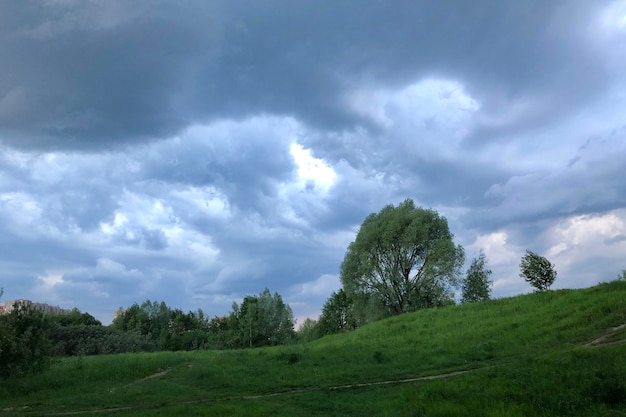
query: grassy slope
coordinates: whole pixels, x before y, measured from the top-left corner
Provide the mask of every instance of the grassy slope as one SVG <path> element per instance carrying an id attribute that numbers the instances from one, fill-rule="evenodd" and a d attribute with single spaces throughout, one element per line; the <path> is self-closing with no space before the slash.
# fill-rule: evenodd
<path id="1" fill-rule="evenodd" d="M 136 354 L 62 359 L 44 374 L 0 383 L 0 415 L 39 415 L 47 413 L 117 407 L 134 407 L 117 411 L 115 415 L 250 415 L 362 415 L 419 416 L 474 415 L 479 416 L 626 415 L 626 344 L 590 348 L 583 345 L 604 334 L 607 329 L 626 323 L 626 282 L 613 282 L 582 290 L 562 290 L 407 314 L 372 324 L 349 334 L 331 336 L 305 345 L 238 351 Z M 381 382 L 469 369 L 473 372 L 445 379 L 334 389 L 348 384 Z M 622 332 L 612 337 L 609 341 L 623 339 Z M 168 373 L 148 379 L 143 379 L 163 371 Z M 282 395 L 246 398 L 271 393 Z"/>

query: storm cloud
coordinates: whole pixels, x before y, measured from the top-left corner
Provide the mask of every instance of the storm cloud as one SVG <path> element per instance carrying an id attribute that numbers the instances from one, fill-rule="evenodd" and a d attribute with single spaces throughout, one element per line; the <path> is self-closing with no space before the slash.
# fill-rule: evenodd
<path id="1" fill-rule="evenodd" d="M 446 216 L 458 240 L 472 257 L 483 248 L 495 275 L 494 295 L 503 296 L 531 290 L 517 275 L 517 266 L 525 248 L 550 255 L 559 272 L 556 287 L 581 287 L 611 278 L 624 268 L 619 254 L 626 250 L 626 185 L 622 173 L 626 163 L 626 4 L 623 0 L 540 2 L 482 0 L 475 2 L 378 1 L 346 2 L 274 0 L 260 3 L 237 1 L 105 1 L 48 0 L 36 3 L 6 2 L 0 6 L 0 261 L 5 298 L 28 298 L 92 312 L 107 323 L 115 309 L 151 297 L 184 309 L 202 308 L 210 314 L 223 315 L 234 301 L 267 288 L 281 293 L 299 317 L 315 317 L 332 291 L 339 287 L 338 272 L 345 250 L 367 214 L 409 198 Z"/>

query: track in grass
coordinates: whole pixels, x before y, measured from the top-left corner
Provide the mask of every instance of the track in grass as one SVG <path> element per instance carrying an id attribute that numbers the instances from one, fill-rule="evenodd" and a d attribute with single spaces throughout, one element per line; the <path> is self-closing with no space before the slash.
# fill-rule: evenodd
<path id="1" fill-rule="evenodd" d="M 208 398 L 176 402 L 153 404 L 141 404 L 118 407 L 80 410 L 38 414 L 42 416 L 66 416 L 90 414 L 97 414 L 112 413 L 125 411 L 137 410 L 206 403 L 222 401 L 241 400 L 251 400 L 274 397 L 283 395 L 303 393 L 326 390 L 332 391 L 356 388 L 368 387 L 384 385 L 399 384 L 426 381 L 454 377 L 499 365 L 492 365 L 484 367 L 419 377 L 364 383 L 342 385 L 327 387 L 315 387 L 261 394 L 256 395 L 238 396 L 233 396 L 217 398 Z M 142 379 L 141 381 L 163 376 L 170 371 L 164 371 Z M 23 407 L 21 411 L 28 411 L 28 407 Z M 16 411 L 18 410 L 7 409 L 1 411 Z"/>

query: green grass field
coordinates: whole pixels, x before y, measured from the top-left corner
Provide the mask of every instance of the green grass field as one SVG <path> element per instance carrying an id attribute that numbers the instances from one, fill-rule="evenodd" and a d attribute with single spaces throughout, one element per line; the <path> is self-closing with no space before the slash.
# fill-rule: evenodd
<path id="1" fill-rule="evenodd" d="M 83 416 L 109 414 L 120 416 L 361 416 L 626 416 L 626 342 L 626 330 L 617 327 L 626 323 L 626 282 L 616 281 L 587 289 L 551 291 L 480 303 L 427 310 L 395 317 L 368 325 L 352 333 L 327 337 L 308 344 L 236 351 L 169 352 L 68 358 L 56 361 L 45 373 L 0 382 L 0 417 L 18 415 Z M 451 375 L 433 380 L 421 377 Z"/>

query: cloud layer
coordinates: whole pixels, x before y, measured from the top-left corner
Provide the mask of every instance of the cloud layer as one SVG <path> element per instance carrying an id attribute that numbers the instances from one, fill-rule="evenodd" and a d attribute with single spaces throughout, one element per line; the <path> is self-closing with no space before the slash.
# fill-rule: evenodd
<path id="1" fill-rule="evenodd" d="M 626 247 L 626 185 L 622 173 L 626 156 L 626 3 L 622 0 L 525 3 L 489 0 L 441 5 L 410 1 L 390 4 L 375 0 L 360 4 L 312 1 L 298 2 L 147 2 L 48 0 L 36 7 L 15 3 L 0 4 L 0 228 L 0 262 L 5 298 L 29 298 L 91 312 L 107 323 L 115 309 L 151 297 L 185 309 L 202 308 L 210 314 L 225 314 L 233 301 L 267 287 L 282 294 L 301 318 L 318 314 L 324 301 L 339 285 L 338 270 L 346 248 L 364 217 L 386 205 L 411 197 L 420 205 L 434 208 L 447 217 L 458 240 L 472 257 L 483 247 L 495 275 L 494 295 L 502 296 L 530 290 L 517 275 L 519 259 L 527 248 L 549 255 L 559 271 L 556 287 L 579 287 L 610 279 L 625 267 L 620 257 Z"/>

